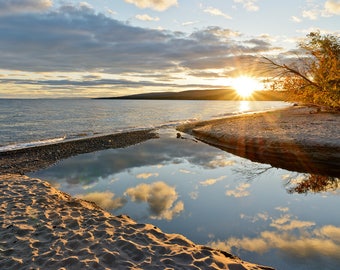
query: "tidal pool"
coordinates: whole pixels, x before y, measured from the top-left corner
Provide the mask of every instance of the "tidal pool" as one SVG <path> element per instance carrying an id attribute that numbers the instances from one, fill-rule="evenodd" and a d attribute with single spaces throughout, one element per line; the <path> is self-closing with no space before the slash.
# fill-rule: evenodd
<path id="1" fill-rule="evenodd" d="M 253 162 L 200 142 L 186 134 L 183 138 L 176 138 L 176 130 L 160 130 L 160 138 L 122 149 L 112 149 L 79 155 L 62 161 L 51 167 L 29 175 L 50 181 L 55 187 L 76 197 L 94 201 L 103 208 L 116 215 L 123 214 L 128 215 L 140 223 L 151 223 L 168 233 L 180 233 L 196 243 L 210 246 L 228 251 L 240 257 L 244 260 L 274 267 L 278 269 L 340 269 L 340 216 L 338 208 L 340 200 L 339 178 L 298 173 Z"/>

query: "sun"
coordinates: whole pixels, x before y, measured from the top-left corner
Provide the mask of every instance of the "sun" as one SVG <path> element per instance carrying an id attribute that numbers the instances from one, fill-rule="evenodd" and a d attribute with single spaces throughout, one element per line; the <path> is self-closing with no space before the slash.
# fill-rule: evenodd
<path id="1" fill-rule="evenodd" d="M 232 82 L 232 86 L 236 91 L 238 95 L 244 98 L 251 96 L 254 91 L 258 89 L 259 85 L 259 83 L 257 80 L 247 76 L 239 76 L 241 77 L 234 78 Z"/>

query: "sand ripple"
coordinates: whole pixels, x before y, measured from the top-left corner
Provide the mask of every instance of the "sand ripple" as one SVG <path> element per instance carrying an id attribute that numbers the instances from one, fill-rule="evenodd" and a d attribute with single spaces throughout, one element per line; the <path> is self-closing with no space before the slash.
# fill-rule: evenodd
<path id="1" fill-rule="evenodd" d="M 158 228 L 150 224 L 139 224 L 127 216 L 114 216 L 98 207 L 93 203 L 77 199 L 57 190 L 44 181 L 20 175 L 7 174 L 0 176 L 0 227 L 0 269 L 7 269 L 167 269 L 272 269 L 243 261 L 231 254 L 195 244 L 181 235 L 164 233 Z"/>

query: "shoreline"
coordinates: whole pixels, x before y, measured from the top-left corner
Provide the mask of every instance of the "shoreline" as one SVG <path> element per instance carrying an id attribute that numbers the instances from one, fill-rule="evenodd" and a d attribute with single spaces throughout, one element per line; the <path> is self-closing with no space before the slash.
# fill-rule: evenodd
<path id="1" fill-rule="evenodd" d="M 177 130 L 192 135 L 197 139 L 231 153 L 251 160 L 255 162 L 265 163 L 277 167 L 293 171 L 332 176 L 335 177 L 340 177 L 340 113 L 316 112 L 315 109 L 302 106 L 295 106 L 282 109 L 257 113 L 234 116 L 224 118 L 205 121 L 200 121 L 182 125 L 177 127 Z"/>
<path id="2" fill-rule="evenodd" d="M 50 166 L 63 159 L 80 154 L 93 152 L 113 148 L 122 148 L 148 140 L 158 138 L 158 136 L 153 129 L 147 129 L 143 130 L 131 131 L 98 136 L 66 141 L 59 142 L 52 144 L 42 145 L 19 149 L 0 152 L 0 175 L 3 174 L 12 173 L 23 174 L 41 169 Z"/>

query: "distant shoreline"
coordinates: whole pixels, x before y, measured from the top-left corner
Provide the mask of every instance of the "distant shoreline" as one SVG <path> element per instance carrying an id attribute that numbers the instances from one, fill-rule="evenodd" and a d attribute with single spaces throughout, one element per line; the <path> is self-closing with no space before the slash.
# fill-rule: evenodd
<path id="1" fill-rule="evenodd" d="M 255 91 L 251 96 L 247 98 L 243 98 L 238 95 L 235 90 L 229 88 L 227 89 L 222 89 L 200 90 L 192 90 L 177 92 L 169 92 L 149 93 L 129 95 L 114 97 L 105 97 L 93 98 L 96 99 L 113 99 L 136 100 L 219 100 L 238 101 L 242 100 L 255 101 L 284 101 L 284 92 L 264 90 Z"/>

